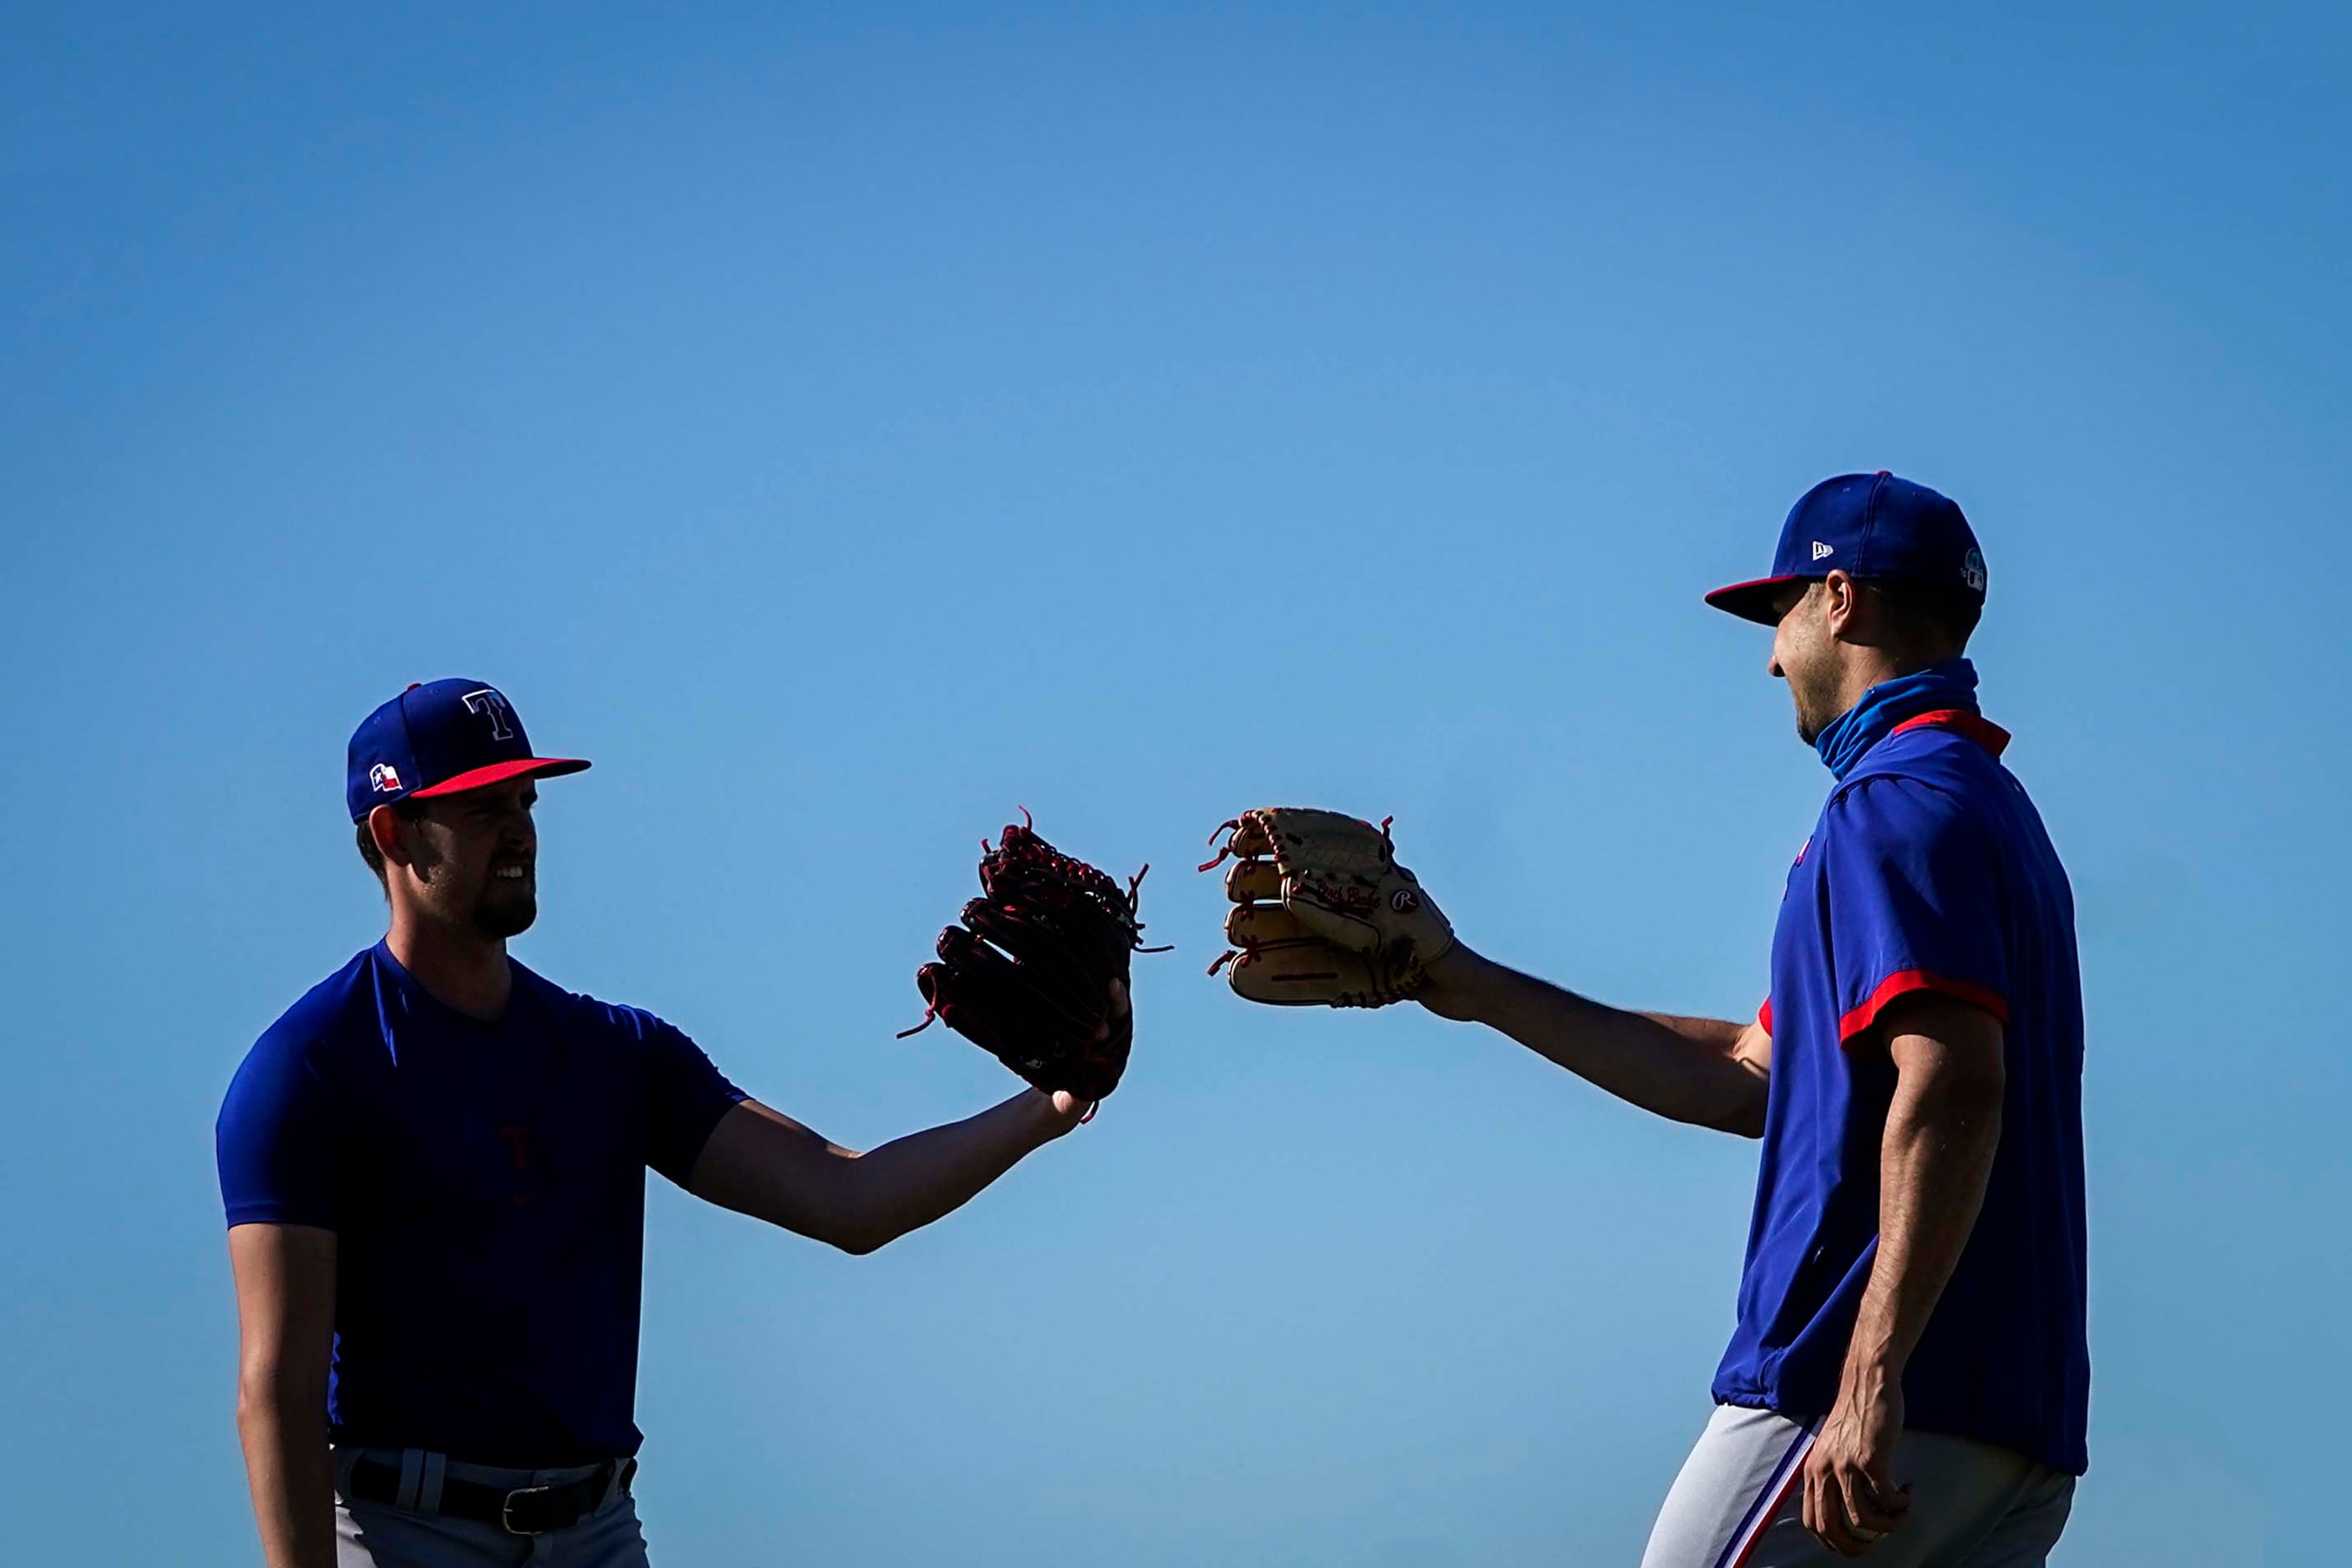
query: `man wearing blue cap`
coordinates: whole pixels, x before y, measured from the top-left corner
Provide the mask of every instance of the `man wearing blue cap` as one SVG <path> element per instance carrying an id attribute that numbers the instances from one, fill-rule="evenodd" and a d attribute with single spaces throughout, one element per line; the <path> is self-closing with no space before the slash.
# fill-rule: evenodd
<path id="1" fill-rule="evenodd" d="M 859 1254 L 951 1212 L 1029 1152 L 1076 1125 L 1086 1106 L 1029 1089 L 977 1116 L 856 1154 L 746 1096 L 679 1031 L 649 1014 L 565 992 L 509 958 L 505 945 L 536 918 L 535 781 L 590 765 L 536 753 L 507 698 L 478 680 L 414 686 L 362 722 L 348 749 L 347 797 L 362 856 L 382 881 L 391 911 L 388 934 L 305 995 L 260 1037 L 236 1076 L 218 1119 L 217 1149 L 241 1323 L 238 1420 L 261 1538 L 269 1568 L 395 1568 L 560 1563 L 569 1568 L 642 1568 L 646 1556 L 629 1488 L 641 1436 L 634 1421 L 646 1172 L 648 1166 L 707 1200 Z"/>
<path id="2" fill-rule="evenodd" d="M 1936 491 L 1882 472 L 1827 479 L 1802 497 L 1787 518 L 1770 576 L 1709 594 L 1712 605 L 1776 629 L 1769 670 L 1789 682 L 1800 732 L 1834 775 L 1830 799 L 1790 873 L 1773 943 L 1769 999 L 1752 1024 L 1619 1011 L 1500 966 L 1457 943 L 1432 964 L 1421 1002 L 1445 1017 L 1486 1023 L 1614 1094 L 1666 1117 L 1763 1140 L 1735 1334 L 1713 1383 L 1717 1411 L 1666 1499 L 1643 1568 L 1774 1568 L 1868 1554 L 1877 1563 L 2004 1568 L 2042 1563 L 2063 1529 L 2087 1452 L 2082 1004 L 2068 882 L 2032 803 L 1999 759 L 2009 736 L 1979 715 L 1974 668 L 1961 655 L 1986 598 L 1985 560 L 1958 506 Z"/>

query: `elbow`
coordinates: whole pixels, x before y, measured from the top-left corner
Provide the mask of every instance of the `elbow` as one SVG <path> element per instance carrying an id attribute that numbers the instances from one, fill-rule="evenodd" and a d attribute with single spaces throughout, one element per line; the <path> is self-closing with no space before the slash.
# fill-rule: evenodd
<path id="1" fill-rule="evenodd" d="M 866 1256 L 877 1250 L 898 1237 L 898 1231 L 886 1229 L 857 1217 L 810 1211 L 802 1207 L 747 1207 L 741 1211 L 762 1223 L 850 1256 Z"/>
<path id="2" fill-rule="evenodd" d="M 1743 1106 L 1715 1117 L 1702 1120 L 1700 1125 L 1749 1141 L 1759 1140 L 1764 1135 L 1766 1121 L 1763 1106 Z"/>
<path id="3" fill-rule="evenodd" d="M 323 1380 L 314 1387 L 302 1385 L 273 1369 L 246 1370 L 239 1373 L 235 1415 L 238 1430 L 243 1434 L 281 1426 L 301 1414 L 314 1411 L 323 1415 L 326 1400 Z"/>
<path id="4" fill-rule="evenodd" d="M 841 1252 L 856 1258 L 871 1255 L 896 1239 L 904 1231 L 877 1222 L 841 1221 L 824 1228 L 815 1238 Z"/>
<path id="5" fill-rule="evenodd" d="M 237 1379 L 236 1410 L 237 1425 L 241 1430 L 274 1415 L 284 1405 L 282 1381 L 269 1367 L 241 1366 Z"/>
<path id="6" fill-rule="evenodd" d="M 1691 1118 L 1699 1125 L 1752 1141 L 1760 1139 L 1765 1132 L 1769 1099 L 1769 1076 L 1750 1070 L 1739 1083 L 1735 1096 L 1719 1097 L 1707 1114 Z"/>

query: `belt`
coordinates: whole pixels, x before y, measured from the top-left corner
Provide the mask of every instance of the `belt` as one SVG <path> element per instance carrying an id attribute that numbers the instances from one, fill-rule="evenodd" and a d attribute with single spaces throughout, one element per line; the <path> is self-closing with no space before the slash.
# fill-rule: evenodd
<path id="1" fill-rule="evenodd" d="M 509 1489 L 448 1477 L 442 1481 L 438 1514 L 495 1525 L 512 1535 L 533 1536 L 567 1528 L 595 1510 L 617 1479 L 625 1493 L 636 1467 L 635 1458 L 604 1461 L 593 1474 L 577 1481 Z M 396 1505 L 401 1493 L 402 1468 L 397 1464 L 362 1457 L 352 1468 L 349 1484 L 351 1497 L 366 1501 Z"/>

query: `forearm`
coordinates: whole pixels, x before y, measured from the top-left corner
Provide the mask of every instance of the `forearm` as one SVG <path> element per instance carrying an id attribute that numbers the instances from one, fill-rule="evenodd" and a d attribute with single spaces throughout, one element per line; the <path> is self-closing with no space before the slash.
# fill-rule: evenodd
<path id="1" fill-rule="evenodd" d="M 1075 1119 L 1055 1110 L 1049 1096 L 1027 1089 L 971 1118 L 919 1131 L 881 1145 L 847 1162 L 842 1218 L 852 1239 L 848 1250 L 869 1251 L 958 1209 L 1032 1152 L 1070 1130 Z"/>
<path id="2" fill-rule="evenodd" d="M 1070 1130 L 1077 1116 L 1057 1109 L 1054 1098 L 1028 1089 L 971 1118 L 906 1136 L 863 1153 L 832 1143 L 803 1124 L 757 1101 L 743 1101 L 714 1130 L 691 1174 L 690 1190 L 709 1201 L 854 1253 L 867 1253 L 958 1208 L 1035 1148 Z"/>
<path id="3" fill-rule="evenodd" d="M 2001 1122 L 2000 1084 L 1912 1075 L 1899 1081 L 1882 1140 L 1879 1244 L 1850 1344 L 1844 1379 L 1857 1394 L 1874 1395 L 1879 1386 L 1899 1388 L 1903 1371 L 1963 1252 L 1979 1211 L 1998 1147 Z"/>
<path id="4" fill-rule="evenodd" d="M 1486 1024 L 1616 1097 L 1672 1120 L 1754 1137 L 1761 1134 L 1769 1087 L 1769 1056 L 1758 1053 L 1746 1027 L 1729 1021 L 1631 1012 L 1609 1006 L 1497 964 L 1460 945 L 1432 967 L 1433 991 L 1422 999 L 1442 1016 Z"/>
<path id="5" fill-rule="evenodd" d="M 293 1389 L 264 1380 L 239 1392 L 238 1424 L 257 1522 L 268 1568 L 333 1568 L 336 1561 L 332 1472 L 324 1416 L 324 1387 Z"/>

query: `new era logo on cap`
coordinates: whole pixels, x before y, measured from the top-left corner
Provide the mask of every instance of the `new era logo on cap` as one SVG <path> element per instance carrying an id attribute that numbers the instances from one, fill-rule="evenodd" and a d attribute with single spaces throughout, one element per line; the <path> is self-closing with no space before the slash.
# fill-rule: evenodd
<path id="1" fill-rule="evenodd" d="M 352 733 L 347 753 L 346 802 L 354 821 L 365 817 L 376 805 L 456 794 L 523 777 L 551 776 L 584 770 L 590 763 L 581 759 L 540 757 L 533 752 L 520 719 L 503 694 L 485 682 L 446 679 L 415 686 L 376 709 Z"/>
<path id="2" fill-rule="evenodd" d="M 1817 562 L 1834 554 L 1833 547 L 1827 543 L 1820 541 L 1813 541 L 1811 547 L 1812 560 Z"/>

